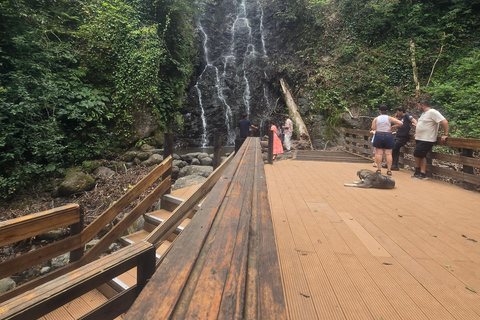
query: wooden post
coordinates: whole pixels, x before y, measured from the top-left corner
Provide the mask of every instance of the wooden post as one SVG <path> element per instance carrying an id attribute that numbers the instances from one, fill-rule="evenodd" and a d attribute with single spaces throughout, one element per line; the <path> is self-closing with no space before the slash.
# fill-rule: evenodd
<path id="1" fill-rule="evenodd" d="M 73 236 L 81 233 L 84 227 L 84 212 L 83 207 L 80 206 L 78 210 L 79 210 L 79 222 L 74 224 L 70 226 L 70 236 Z M 83 255 L 85 246 L 81 246 L 81 247 L 70 252 L 70 262 L 78 261 Z"/>
<path id="2" fill-rule="evenodd" d="M 169 133 L 165 133 L 164 136 L 164 155 L 163 153 L 164 158 L 166 158 L 170 155 L 173 155 L 174 151 L 174 134 Z"/>
<path id="3" fill-rule="evenodd" d="M 165 133 L 164 138 L 164 159 L 171 155 L 173 156 L 174 150 L 174 134 L 170 133 Z M 170 167 L 162 176 L 162 180 L 169 176 L 172 176 L 172 166 L 170 166 Z M 170 187 L 169 189 L 166 193 L 168 194 L 172 192 Z"/>
<path id="4" fill-rule="evenodd" d="M 218 131 L 214 133 L 214 146 L 213 169 L 215 170 L 221 163 L 222 140 L 223 136 L 221 132 Z"/>
<path id="5" fill-rule="evenodd" d="M 274 135 L 275 133 L 271 130 L 269 130 L 268 133 L 268 162 L 269 164 L 273 164 L 273 143 Z"/>
<path id="6" fill-rule="evenodd" d="M 466 165 L 463 165 L 463 172 L 469 174 L 474 174 L 474 167 Z M 464 148 L 463 150 L 462 148 L 462 156 L 469 157 L 473 157 L 473 150 Z M 475 185 L 471 183 L 464 182 L 463 185 L 464 189 L 469 190 L 473 190 L 475 189 Z"/>
<path id="7" fill-rule="evenodd" d="M 155 251 L 155 247 L 152 245 L 152 249 L 147 251 L 139 257 L 137 265 L 137 288 L 139 292 L 144 288 L 148 281 L 155 272 L 156 256 Z"/>

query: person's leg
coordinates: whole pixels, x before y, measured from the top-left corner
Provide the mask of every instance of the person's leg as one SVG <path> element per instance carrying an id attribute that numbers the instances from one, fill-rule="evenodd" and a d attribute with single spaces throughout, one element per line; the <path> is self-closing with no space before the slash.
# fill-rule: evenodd
<path id="1" fill-rule="evenodd" d="M 285 145 L 288 153 L 291 149 L 291 136 L 293 135 L 289 134 L 285 134 Z"/>
<path id="2" fill-rule="evenodd" d="M 392 151 L 392 168 L 398 168 L 398 164 L 399 160 L 401 146 L 402 148 L 408 141 L 408 139 L 404 138 L 397 138 L 399 139 L 395 139 L 395 143 L 394 147 Z"/>
<path id="3" fill-rule="evenodd" d="M 383 149 L 379 148 L 376 148 L 375 158 L 375 162 L 377 165 L 377 171 L 380 171 L 382 159 L 383 159 Z"/>
<path id="4" fill-rule="evenodd" d="M 388 171 L 391 171 L 392 163 L 392 149 L 385 149 L 386 160 L 387 162 L 387 167 Z"/>
<path id="5" fill-rule="evenodd" d="M 424 174 L 426 174 L 426 170 L 427 162 L 426 156 L 425 158 L 422 158 L 420 162 L 420 172 Z"/>

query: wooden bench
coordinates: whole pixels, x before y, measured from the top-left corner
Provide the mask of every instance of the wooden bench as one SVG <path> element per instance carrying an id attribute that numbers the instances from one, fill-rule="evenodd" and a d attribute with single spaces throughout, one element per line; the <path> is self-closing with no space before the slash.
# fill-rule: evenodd
<path id="1" fill-rule="evenodd" d="M 262 155 L 258 138 L 248 138 L 242 146 L 203 203 L 201 208 L 195 215 L 164 256 L 160 265 L 152 278 L 125 316 L 126 320 L 147 319 L 257 319 L 286 319 L 286 312 L 270 209 L 267 194 L 267 188 Z"/>
<path id="2" fill-rule="evenodd" d="M 145 242 L 140 242 L 124 248 L 112 254 L 95 261 L 62 276 L 52 281 L 39 286 L 16 297 L 0 304 L 0 319 L 16 319 L 21 320 L 36 319 L 50 312 L 110 280 L 114 277 L 137 266 L 137 285 L 113 298 L 104 305 L 87 314 L 83 319 L 112 319 L 126 311 L 131 305 L 155 270 L 155 247 Z"/>

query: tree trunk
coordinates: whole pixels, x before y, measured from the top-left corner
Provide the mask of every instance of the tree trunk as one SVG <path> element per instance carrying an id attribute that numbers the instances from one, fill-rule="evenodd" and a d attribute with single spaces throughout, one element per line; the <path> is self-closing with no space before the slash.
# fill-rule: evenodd
<path id="1" fill-rule="evenodd" d="M 313 149 L 310 137 L 306 127 L 295 103 L 286 83 L 283 78 L 279 80 L 282 88 L 285 101 L 289 110 L 289 114 L 292 120 L 295 124 L 298 131 L 298 136 L 300 140 L 307 141 L 311 149 Z"/>
<path id="2" fill-rule="evenodd" d="M 413 79 L 416 86 L 416 96 L 419 97 L 420 95 L 420 85 L 418 79 L 418 69 L 416 64 L 415 53 L 415 43 L 413 39 L 410 39 L 410 49 L 412 54 L 411 57 L 413 73 Z"/>

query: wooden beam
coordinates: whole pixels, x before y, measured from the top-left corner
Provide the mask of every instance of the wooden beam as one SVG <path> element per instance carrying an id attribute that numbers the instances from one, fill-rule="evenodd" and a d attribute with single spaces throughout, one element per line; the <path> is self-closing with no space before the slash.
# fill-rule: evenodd
<path id="1" fill-rule="evenodd" d="M 105 211 L 95 220 L 88 226 L 84 230 L 82 233 L 82 242 L 86 243 L 92 239 L 97 233 L 111 221 L 122 211 L 131 204 L 132 201 L 139 197 L 139 195 L 147 189 L 156 180 L 172 166 L 172 156 L 168 156 L 164 161 L 155 168 L 123 196 L 113 205 Z"/>
<path id="2" fill-rule="evenodd" d="M 163 181 L 144 199 L 118 223 L 96 244 L 86 252 L 83 258 L 83 263 L 87 263 L 94 260 L 107 250 L 110 245 L 115 241 L 149 208 L 171 187 L 171 178 L 169 177 Z"/>
<path id="3" fill-rule="evenodd" d="M 206 195 L 220 178 L 225 169 L 233 158 L 235 154 L 233 152 L 226 161 L 222 165 L 218 167 L 190 197 L 174 210 L 170 216 L 165 221 L 155 228 L 145 240 L 150 243 L 154 244 L 158 244 L 166 239 L 188 215 L 190 211 L 194 209 L 198 204 Z"/>
<path id="4" fill-rule="evenodd" d="M 80 220 L 80 208 L 78 204 L 71 204 L 41 212 L 5 221 L 0 222 L 0 247 L 33 237 L 46 232 L 65 226 L 78 223 Z"/>
<path id="5" fill-rule="evenodd" d="M 0 280 L 11 275 L 19 272 L 56 257 L 61 254 L 67 252 L 74 250 L 83 246 L 81 242 L 81 235 L 79 234 L 53 243 L 37 250 L 31 251 L 6 261 L 1 264 L 2 268 L 0 268 Z"/>

